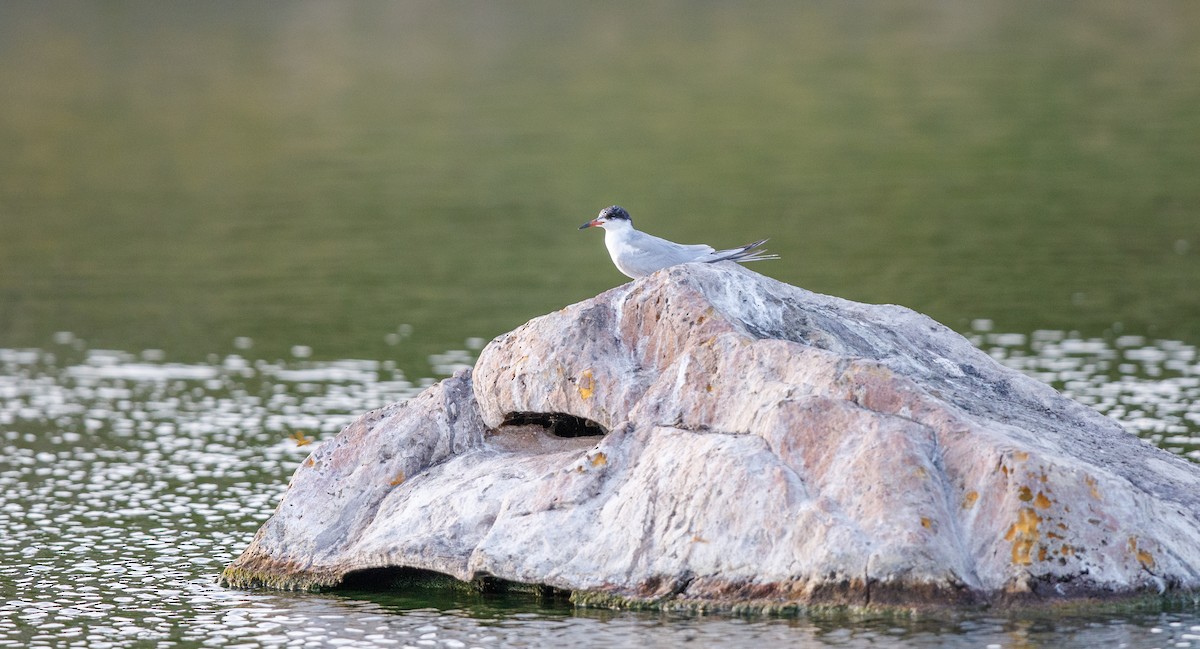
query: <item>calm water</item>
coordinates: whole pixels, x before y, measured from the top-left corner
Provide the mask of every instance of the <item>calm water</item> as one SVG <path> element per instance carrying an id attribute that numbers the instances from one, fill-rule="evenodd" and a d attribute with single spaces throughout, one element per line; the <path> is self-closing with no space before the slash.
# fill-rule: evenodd
<path id="1" fill-rule="evenodd" d="M 783 259 L 755 269 L 792 284 L 857 300 L 905 304 L 967 333 L 989 353 L 1120 420 L 1130 431 L 1195 460 L 1200 452 L 1196 346 L 1200 341 L 1200 6 L 1191 0 L 1138 2 L 938 1 L 701 3 L 397 2 L 60 2 L 0 1 L 0 596 L 0 646 L 214 646 L 378 644 L 382 646 L 698 645 L 1200 647 L 1200 620 L 1194 611 L 1032 618 L 739 620 L 575 611 L 556 602 L 419 594 L 280 595 L 222 590 L 212 580 L 270 513 L 297 462 L 357 413 L 410 395 L 473 357 L 485 339 L 625 280 L 609 264 L 598 234 L 575 229 L 607 204 L 622 203 L 642 228 L 681 241 L 732 245 L 766 236 Z"/>
<path id="2" fill-rule="evenodd" d="M 861 301 L 905 304 L 961 330 L 983 315 L 1005 331 L 1074 330 L 1097 336 L 1114 329 L 1161 338 L 1200 342 L 1200 6 L 1194 0 L 1125 2 L 900 0 L 896 2 L 613 3 L 488 2 L 460 8 L 435 2 L 81 2 L 5 0 L 0 12 L 0 345 L 45 347 L 53 331 L 68 330 L 113 349 L 159 348 L 183 360 L 232 351 L 234 336 L 252 336 L 264 354 L 284 355 L 293 344 L 312 345 L 315 358 L 394 358 L 415 372 L 427 357 L 472 336 L 490 337 L 625 280 L 609 264 L 598 233 L 575 230 L 607 204 L 622 203 L 642 228 L 678 241 L 733 245 L 765 237 L 783 259 L 757 268 L 788 283 Z M 403 324 L 414 328 L 406 347 L 384 343 Z"/>

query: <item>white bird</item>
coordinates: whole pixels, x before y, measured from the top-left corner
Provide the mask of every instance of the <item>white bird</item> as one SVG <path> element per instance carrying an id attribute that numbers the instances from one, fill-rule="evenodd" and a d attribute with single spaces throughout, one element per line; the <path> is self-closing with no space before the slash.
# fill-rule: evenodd
<path id="1" fill-rule="evenodd" d="M 605 244 L 613 262 L 620 272 L 635 279 L 648 275 L 663 268 L 690 262 L 710 263 L 725 260 L 743 262 L 776 259 L 780 257 L 757 249 L 768 240 L 762 240 L 737 248 L 718 251 L 706 244 L 683 245 L 638 231 L 633 227 L 630 215 L 624 208 L 615 205 L 606 208 L 599 213 L 598 217 L 580 226 L 580 230 L 598 226 L 605 230 Z"/>

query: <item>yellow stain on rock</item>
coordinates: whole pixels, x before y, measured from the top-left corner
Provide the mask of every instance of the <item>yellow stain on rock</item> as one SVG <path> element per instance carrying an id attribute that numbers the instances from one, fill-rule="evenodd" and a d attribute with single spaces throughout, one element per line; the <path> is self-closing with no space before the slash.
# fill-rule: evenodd
<path id="1" fill-rule="evenodd" d="M 583 371 L 578 383 L 578 388 L 581 399 L 586 400 L 590 399 L 593 396 L 595 388 L 595 382 L 592 371 L 591 369 Z"/>
<path id="2" fill-rule="evenodd" d="M 1043 492 L 1039 491 L 1033 501 L 1034 505 L 1038 508 L 1043 510 L 1048 509 L 1051 505 L 1051 501 L 1045 496 Z"/>
<path id="3" fill-rule="evenodd" d="M 1150 552 L 1138 548 L 1138 541 L 1136 536 L 1131 536 L 1128 541 L 1129 549 L 1136 557 L 1142 567 L 1148 570 L 1153 569 L 1156 563 L 1153 556 Z"/>
<path id="4" fill-rule="evenodd" d="M 1023 462 L 1027 460 L 1029 456 L 1028 452 L 1021 451 L 1013 452 L 1013 459 L 1019 462 Z"/>
<path id="5" fill-rule="evenodd" d="M 594 456 L 591 457 L 590 462 L 593 467 L 601 467 L 607 465 L 607 457 L 605 453 L 601 452 L 597 452 Z"/>
<path id="6" fill-rule="evenodd" d="M 1006 531 L 1005 540 L 1012 543 L 1012 563 L 1019 565 L 1030 565 L 1032 561 L 1032 552 L 1040 537 L 1038 529 L 1041 519 L 1032 508 L 1027 507 L 1019 510 L 1017 521 Z"/>
<path id="7" fill-rule="evenodd" d="M 1093 498 L 1099 501 L 1102 501 L 1102 497 L 1096 485 L 1096 480 L 1089 475 L 1085 476 L 1085 482 L 1089 488 L 1091 494 Z"/>
<path id="8" fill-rule="evenodd" d="M 887 367 L 881 364 L 874 364 L 870 365 L 865 365 L 860 368 L 858 374 L 864 377 L 888 379 L 894 376 L 894 373 Z"/>
<path id="9" fill-rule="evenodd" d="M 964 496 L 962 504 L 962 509 L 968 509 L 974 506 L 980 496 L 977 491 L 972 490 L 967 492 Z"/>
<path id="10" fill-rule="evenodd" d="M 401 471 L 388 483 L 392 486 L 397 486 L 403 483 L 407 479 L 403 471 Z"/>

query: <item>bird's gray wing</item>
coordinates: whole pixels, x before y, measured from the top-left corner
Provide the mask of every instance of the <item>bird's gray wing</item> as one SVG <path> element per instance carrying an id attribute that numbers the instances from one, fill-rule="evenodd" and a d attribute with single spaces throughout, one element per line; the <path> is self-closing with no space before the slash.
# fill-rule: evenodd
<path id="1" fill-rule="evenodd" d="M 665 262 L 663 266 L 689 262 L 698 259 L 714 252 L 714 248 L 705 244 L 679 244 L 650 234 L 636 241 L 636 246 L 648 254 Z"/>
<path id="2" fill-rule="evenodd" d="M 682 245 L 648 234 L 639 232 L 639 236 L 629 242 L 629 246 L 622 257 L 625 266 L 644 275 L 652 273 L 663 268 L 700 259 L 714 252 L 712 247 L 704 244 Z"/>

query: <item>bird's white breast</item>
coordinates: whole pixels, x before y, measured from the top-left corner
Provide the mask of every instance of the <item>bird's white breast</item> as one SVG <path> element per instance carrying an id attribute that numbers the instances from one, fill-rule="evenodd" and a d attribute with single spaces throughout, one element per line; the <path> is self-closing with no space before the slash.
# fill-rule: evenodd
<path id="1" fill-rule="evenodd" d="M 634 279 L 650 274 L 663 266 L 656 266 L 654 261 L 645 251 L 633 245 L 628 236 L 629 231 L 615 231 L 605 230 L 605 245 L 614 264 L 620 272 Z"/>

